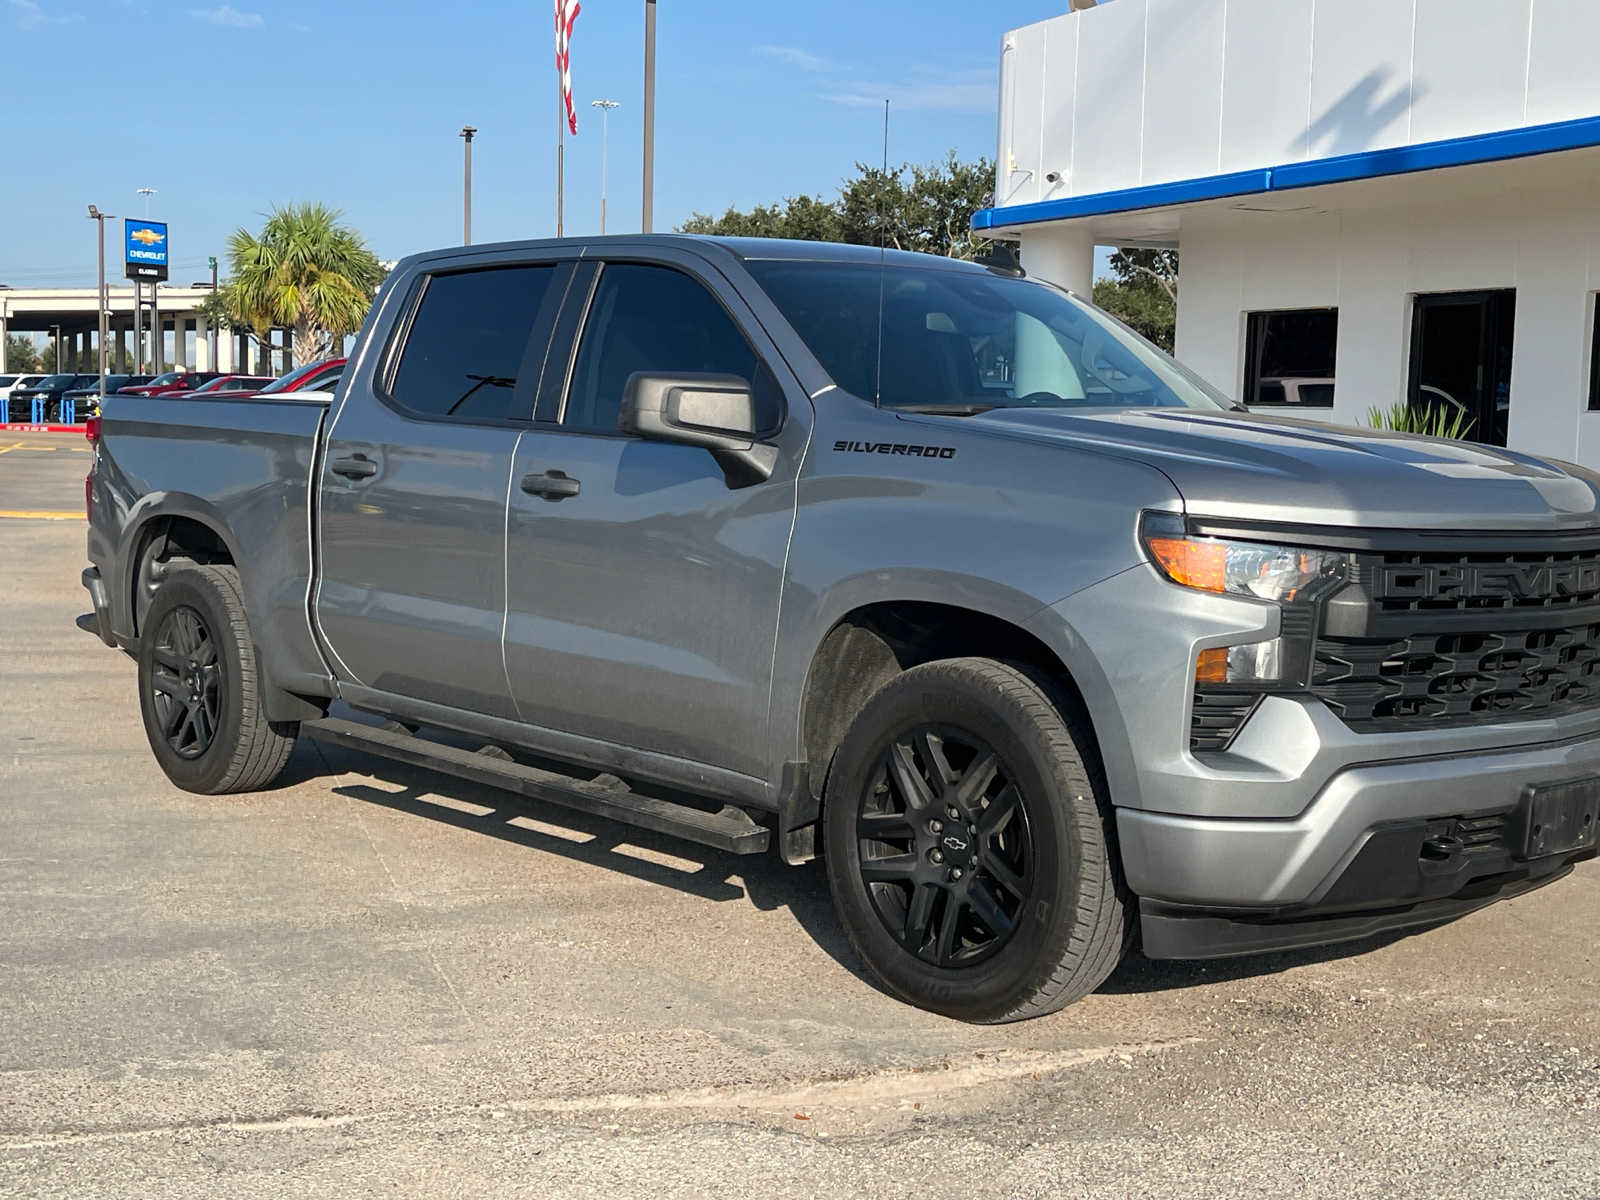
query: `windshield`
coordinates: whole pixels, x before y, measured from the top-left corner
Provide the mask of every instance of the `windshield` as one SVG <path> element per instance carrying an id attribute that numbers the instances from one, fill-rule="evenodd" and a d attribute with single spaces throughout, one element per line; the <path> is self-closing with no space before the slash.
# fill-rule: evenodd
<path id="1" fill-rule="evenodd" d="M 176 382 L 185 377 L 185 372 L 169 372 L 158 376 L 154 379 L 150 381 L 150 386 L 166 386 Z"/>
<path id="2" fill-rule="evenodd" d="M 57 374 L 48 376 L 41 380 L 35 386 L 42 390 L 55 390 L 64 388 L 70 385 L 77 377 L 72 374 Z"/>
<path id="3" fill-rule="evenodd" d="M 1045 284 L 998 274 L 876 264 L 756 260 L 746 265 L 839 387 L 886 407 L 927 411 L 977 412 L 997 407 L 1147 408 L 1233 409 L 1235 405 L 1159 349 L 1097 309 Z M 881 393 L 876 385 L 879 351 L 877 338 L 881 280 L 883 316 Z"/>

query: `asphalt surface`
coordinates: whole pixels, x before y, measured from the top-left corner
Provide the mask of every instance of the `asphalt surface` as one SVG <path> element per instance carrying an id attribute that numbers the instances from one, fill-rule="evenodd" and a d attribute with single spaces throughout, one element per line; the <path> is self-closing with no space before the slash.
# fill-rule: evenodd
<path id="1" fill-rule="evenodd" d="M 246 798 L 193 797 L 168 785 L 144 745 L 131 661 L 84 632 L 82 477 L 90 462 L 81 437 L 0 434 L 0 1194 L 85 1197 L 370 1195 L 753 1196 L 1600 1196 L 1600 863 L 1552 886 L 1418 937 L 1205 966 L 1128 961 L 1100 993 L 1051 1018 L 1000 1028 L 970 1028 L 902 1006 L 866 982 L 834 922 L 820 872 L 697 849 L 304 741 L 278 787 Z"/>

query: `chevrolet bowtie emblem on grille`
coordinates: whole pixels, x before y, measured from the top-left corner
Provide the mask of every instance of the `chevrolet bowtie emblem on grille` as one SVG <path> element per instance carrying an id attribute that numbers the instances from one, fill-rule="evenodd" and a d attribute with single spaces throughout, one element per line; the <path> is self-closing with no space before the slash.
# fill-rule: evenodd
<path id="1" fill-rule="evenodd" d="M 138 229 L 130 232 L 129 237 L 133 240 L 138 241 L 148 247 L 165 241 L 165 235 L 152 229 Z"/>

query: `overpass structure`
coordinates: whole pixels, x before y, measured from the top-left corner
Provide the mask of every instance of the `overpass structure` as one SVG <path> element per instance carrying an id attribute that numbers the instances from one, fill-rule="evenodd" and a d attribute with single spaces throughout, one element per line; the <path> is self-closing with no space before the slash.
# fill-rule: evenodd
<path id="1" fill-rule="evenodd" d="M 97 289 L 89 288 L 0 288 L 0 372 L 7 371 L 6 344 L 8 334 L 43 332 L 58 335 L 63 368 L 92 373 L 98 371 Z M 252 356 L 249 335 L 218 331 L 216 355 L 212 362 L 209 324 L 198 310 L 210 294 L 210 287 L 162 287 L 158 290 L 159 362 L 199 370 L 244 371 L 253 359 L 270 357 L 258 347 Z M 133 284 L 108 284 L 109 370 L 131 373 L 138 356 L 133 341 L 135 305 Z M 147 288 L 144 331 L 148 347 L 150 311 Z M 292 365 L 286 351 L 276 351 L 285 371 Z M 154 364 L 158 356 L 146 352 L 147 363 Z"/>

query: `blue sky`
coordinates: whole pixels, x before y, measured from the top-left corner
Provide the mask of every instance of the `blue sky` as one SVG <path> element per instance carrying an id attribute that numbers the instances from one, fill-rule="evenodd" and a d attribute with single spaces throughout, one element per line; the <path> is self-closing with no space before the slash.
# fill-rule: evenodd
<path id="1" fill-rule="evenodd" d="M 8 155 L 0 201 L 0 281 L 15 286 L 93 284 L 95 261 L 88 202 L 119 215 L 143 215 L 138 187 L 157 188 L 148 215 L 171 222 L 174 281 L 198 280 L 235 226 L 257 227 L 268 207 L 294 200 L 322 200 L 340 208 L 385 259 L 460 240 L 461 124 L 476 124 L 474 240 L 549 236 L 554 230 L 556 105 L 551 4 L 481 0 L 457 4 L 178 0 L 0 0 L 0 35 L 11 79 L 8 146 L 25 149 L 25 164 Z M 858 160 L 878 160 L 884 96 L 892 99 L 891 160 L 931 161 L 954 149 L 965 158 L 994 154 L 996 73 L 1004 30 L 1067 11 L 1067 0 L 1022 0 L 988 7 L 965 0 L 819 0 L 792 4 L 658 0 L 656 226 L 667 229 L 691 214 L 832 191 Z M 598 232 L 601 124 L 591 99 L 621 101 L 609 120 L 611 232 L 638 228 L 643 0 L 585 0 L 573 41 L 573 75 L 581 132 L 567 143 L 567 233 Z"/>

